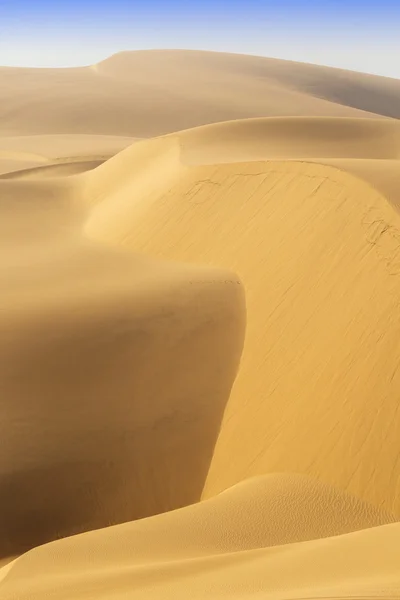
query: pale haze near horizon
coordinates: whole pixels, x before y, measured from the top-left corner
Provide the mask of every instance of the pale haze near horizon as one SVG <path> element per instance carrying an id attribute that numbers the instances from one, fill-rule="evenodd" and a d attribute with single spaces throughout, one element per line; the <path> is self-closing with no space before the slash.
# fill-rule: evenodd
<path id="1" fill-rule="evenodd" d="M 1 13 L 2 4 L 0 0 L 0 65 L 24 67 L 73 67 L 94 64 L 116 53 L 129 50 L 168 49 L 202 50 L 248 54 L 323 65 L 396 78 L 400 78 L 400 34 L 400 22 L 396 14 L 381 19 L 353 10 L 351 15 L 328 13 L 324 8 L 322 14 L 312 17 L 307 13 L 272 12 L 259 15 L 249 9 L 247 14 L 241 6 L 242 15 L 221 11 L 208 15 L 207 8 L 197 14 L 176 11 L 168 15 L 162 11 L 153 16 L 147 12 L 124 19 L 117 10 L 114 19 L 104 13 L 89 15 L 84 2 L 82 12 L 60 14 L 49 11 L 47 15 L 21 12 L 19 18 L 14 14 Z"/>
<path id="2" fill-rule="evenodd" d="M 254 43 L 248 46 L 231 44 L 224 46 L 220 44 L 174 45 L 128 45 L 124 46 L 99 44 L 91 47 L 81 49 L 67 44 L 51 46 L 38 44 L 32 47 L 16 46 L 0 42 L 0 48 L 1 66 L 40 68 L 63 68 L 85 66 L 95 64 L 114 54 L 125 51 L 165 49 L 194 50 L 200 50 L 254 55 L 299 62 L 309 63 L 400 79 L 400 64 L 397 58 L 400 54 L 400 40 L 396 48 L 389 42 L 383 44 L 377 49 L 358 47 L 356 54 L 349 43 L 338 48 L 326 46 L 317 48 L 315 43 L 306 42 L 301 48 L 297 47 L 292 48 L 283 42 L 278 40 L 263 47 L 262 43 Z"/>

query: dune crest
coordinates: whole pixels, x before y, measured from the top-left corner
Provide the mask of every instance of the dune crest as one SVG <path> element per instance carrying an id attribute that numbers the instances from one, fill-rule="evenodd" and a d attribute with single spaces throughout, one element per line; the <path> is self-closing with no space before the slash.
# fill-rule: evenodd
<path id="1" fill-rule="evenodd" d="M 225 407 L 241 356 L 246 317 L 243 288 L 237 277 L 227 270 L 157 261 L 88 241 L 81 233 L 87 210 L 79 200 L 81 179 L 0 180 L 0 289 L 1 435 L 3 451 L 0 458 L 0 558 L 12 556 L 56 538 L 169 510 L 198 500 L 201 495 Z M 182 472 L 191 472 L 191 477 L 182 478 Z"/>
<path id="2" fill-rule="evenodd" d="M 241 597 L 294 598 L 349 598 L 358 597 L 395 598 L 399 590 L 396 546 L 399 542 L 399 524 L 392 524 L 393 517 L 314 481 L 297 476 L 276 475 L 243 482 L 211 500 L 170 513 L 69 538 L 39 547 L 0 570 L 0 588 L 3 600 L 10 600 L 24 593 L 28 584 L 31 600 L 47 597 L 68 598 L 118 598 L 129 597 L 152 598 L 160 593 L 166 598 L 175 598 L 187 593 L 189 584 L 192 598 L 217 597 L 239 592 Z M 52 571 L 46 576 L 37 576 L 47 570 L 49 564 Z"/>
<path id="3" fill-rule="evenodd" d="M 396 440 L 400 434 L 397 389 L 397 355 L 393 352 L 400 324 L 396 316 L 400 290 L 398 240 L 400 239 L 400 217 L 382 195 L 367 183 L 341 170 L 314 162 L 268 160 L 201 165 L 183 164 L 175 183 L 170 180 L 164 189 L 146 187 L 142 196 L 139 175 L 129 170 L 129 186 L 120 174 L 113 180 L 113 173 L 131 161 L 140 165 L 141 144 L 126 150 L 88 176 L 88 194 L 97 181 L 108 180 L 110 187 L 92 210 L 85 231 L 91 237 L 111 244 L 120 243 L 136 251 L 171 260 L 222 266 L 239 274 L 246 291 L 248 315 L 244 357 L 225 414 L 204 494 L 207 497 L 249 476 L 278 471 L 309 473 L 400 515 Z M 357 148 L 369 156 L 368 140 L 373 150 L 377 135 L 388 141 L 389 152 L 383 147 L 383 156 L 395 157 L 399 140 L 397 124 L 348 123 L 358 137 L 353 143 L 353 158 Z M 203 130 L 182 133 L 181 155 L 190 152 L 190 135 L 202 139 L 205 147 L 209 140 L 222 146 L 219 149 L 222 161 L 229 158 L 229 138 L 233 148 L 237 139 L 234 135 L 243 127 L 247 136 L 254 123 L 226 124 L 226 139 L 218 134 L 224 126 L 216 126 L 217 133 L 204 141 Z M 166 154 L 164 148 L 176 148 L 180 135 L 143 143 L 144 157 L 151 150 Z M 328 123 L 326 146 L 347 123 Z M 302 122 L 290 124 L 295 142 L 297 124 L 302 132 Z M 179 171 L 178 159 L 174 153 L 175 166 L 168 169 L 169 173 Z M 324 146 L 320 136 L 315 141 L 317 148 Z M 381 433 L 384 430 L 386 443 L 381 445 Z"/>
<path id="4" fill-rule="evenodd" d="M 155 51 L 121 53 L 90 67 L 75 69 L 0 69 L 0 509 L 0 600 L 197 599 L 346 600 L 399 598 L 400 436 L 398 345 L 400 334 L 400 125 L 400 81 L 279 60 L 209 52 Z"/>
<path id="5" fill-rule="evenodd" d="M 28 136 L 60 134 L 149 137 L 161 135 L 201 125 L 236 119 L 275 116 L 400 117 L 400 80 L 269 58 L 212 52 L 163 51 L 137 51 L 118 54 L 92 67 L 49 69 L 0 68 L 0 136 Z"/>

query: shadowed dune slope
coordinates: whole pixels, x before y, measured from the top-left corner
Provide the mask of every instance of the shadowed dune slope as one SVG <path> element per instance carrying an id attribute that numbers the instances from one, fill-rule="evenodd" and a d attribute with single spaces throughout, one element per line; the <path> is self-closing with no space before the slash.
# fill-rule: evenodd
<path id="1" fill-rule="evenodd" d="M 374 115 L 399 116 L 400 81 L 269 59 L 202 52 L 125 52 L 90 68 L 55 70 L 0 69 L 0 135 L 0 170 L 20 169 L 0 177 L 0 600 L 141 600 L 170 599 L 324 600 L 399 599 L 400 477 L 399 347 L 400 331 L 400 138 L 398 121 Z M 251 118 L 198 127 L 131 144 L 134 138 L 242 116 Z"/>
<path id="2" fill-rule="evenodd" d="M 184 164 L 211 164 L 225 162 L 235 162 L 275 158 L 346 158 L 369 159 L 400 159 L 400 122 L 392 120 L 321 117 L 282 117 L 278 118 L 248 119 L 221 123 L 179 132 L 179 140 L 182 151 L 181 157 Z"/>
<path id="3" fill-rule="evenodd" d="M 242 118 L 276 116 L 373 116 L 400 117 L 400 81 L 393 79 L 316 66 L 260 57 L 208 52 L 162 50 L 129 52 L 118 54 L 94 66 L 64 69 L 50 69 L 0 68 L 0 135 L 7 136 L 55 134 L 91 134 L 148 137 L 164 134 L 204 124 Z"/>
<path id="4" fill-rule="evenodd" d="M 398 444 L 400 425 L 397 396 L 398 385 L 397 346 L 400 325 L 397 308 L 400 298 L 399 215 L 379 192 L 359 178 L 331 166 L 288 160 L 190 166 L 179 160 L 180 152 L 185 160 L 185 132 L 181 135 L 142 143 L 123 152 L 86 177 L 88 201 L 95 203 L 85 229 L 90 237 L 113 244 L 118 243 L 152 256 L 225 267 L 238 273 L 246 290 L 248 319 L 245 346 L 239 373 L 229 400 L 205 490 L 206 498 L 248 476 L 277 471 L 308 473 L 400 514 L 399 463 Z M 357 126 L 352 130 L 366 140 L 364 145 L 355 137 L 342 153 L 354 157 L 357 149 L 371 157 L 377 137 L 388 141 L 387 147 L 380 143 L 381 153 L 395 162 L 397 138 L 389 126 Z M 126 166 L 139 164 L 138 174 Z M 315 140 L 318 148 L 323 146 L 321 139 Z M 328 131 L 335 136 L 335 126 Z"/>
<path id="5" fill-rule="evenodd" d="M 63 180 L 0 182 L 0 357 L 1 370 L 0 435 L 3 444 L 0 459 L 0 558 L 13 556 L 42 543 L 76 533 L 169 510 L 199 500 L 242 349 L 245 320 L 243 289 L 236 277 L 225 270 L 158 262 L 93 243 L 81 236 L 85 213 L 76 201 L 79 194 L 73 177 Z"/>
<path id="6" fill-rule="evenodd" d="M 0 590 L 4 599 L 25 598 L 28 585 L 30 599 L 53 598 L 121 598 L 154 598 L 162 594 L 163 598 L 176 598 L 189 593 L 191 598 L 224 597 L 240 594 L 240 598 L 348 598 L 359 597 L 394 598 L 399 591 L 396 546 L 399 542 L 399 524 L 392 524 L 393 517 L 344 494 L 307 478 L 287 475 L 274 475 L 252 479 L 237 485 L 211 500 L 166 514 L 73 537 L 37 548 L 0 570 Z"/>

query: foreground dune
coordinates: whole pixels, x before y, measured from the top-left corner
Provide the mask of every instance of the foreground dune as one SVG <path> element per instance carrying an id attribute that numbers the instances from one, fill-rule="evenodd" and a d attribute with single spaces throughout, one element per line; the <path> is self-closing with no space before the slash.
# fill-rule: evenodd
<path id="1" fill-rule="evenodd" d="M 90 174 L 86 190 L 88 201 L 95 204 L 85 228 L 91 238 L 128 245 L 133 250 L 168 259 L 222 266 L 236 272 L 244 283 L 247 301 L 247 331 L 240 371 L 229 400 L 205 490 L 206 497 L 249 476 L 274 471 L 292 471 L 311 474 L 400 514 L 398 446 L 400 430 L 397 396 L 398 379 L 396 345 L 400 325 L 396 308 L 399 298 L 399 216 L 383 196 L 364 181 L 336 168 L 311 162 L 274 160 L 217 164 L 195 165 L 196 151 L 190 152 L 190 132 L 133 146 Z M 328 122 L 328 129 L 318 128 L 321 139 L 314 139 L 315 148 L 328 156 L 329 136 L 342 137 L 347 125 L 354 135 L 346 155 L 377 156 L 376 143 L 378 137 L 381 154 L 391 160 L 399 154 L 400 130 L 397 124 L 352 122 Z M 217 141 L 222 160 L 229 160 L 229 144 L 242 148 L 240 132 L 249 133 L 245 125 L 233 124 L 229 135 L 210 137 L 211 145 Z M 294 132 L 306 130 L 306 123 L 294 121 Z M 126 167 L 131 161 L 140 167 L 138 176 Z M 193 130 L 195 144 L 204 132 Z M 312 157 L 312 137 L 305 152 Z M 338 155 L 338 147 L 333 144 L 331 156 Z M 201 163 L 207 150 L 200 148 Z"/>
<path id="2" fill-rule="evenodd" d="M 0 589 L 4 600 L 24 598 L 28 587 L 30 600 L 45 598 L 149 598 L 208 597 L 273 598 L 397 598 L 400 591 L 398 565 L 399 524 L 390 524 L 394 518 L 363 503 L 305 478 L 284 475 L 255 479 L 241 484 L 206 502 L 163 515 L 85 534 L 49 544 L 36 549 L 0 570 Z"/>
<path id="3" fill-rule="evenodd" d="M 70 179 L 39 182 L 0 181 L 1 210 L 0 233 L 0 287 L 1 435 L 3 452 L 0 457 L 1 524 L 0 557 L 12 556 L 46 541 L 113 523 L 145 516 L 194 502 L 200 497 L 226 403 L 242 350 L 245 315 L 242 287 L 235 276 L 223 270 L 155 262 L 85 241 L 80 231 L 84 215 L 75 202 L 76 189 Z"/>
<path id="4" fill-rule="evenodd" d="M 209 53 L 141 52 L 118 55 L 91 68 L 62 70 L 0 70 L 0 114 L 4 114 L 0 144 L 0 437 L 0 599 L 8 600 L 127 598 L 265 598 L 278 599 L 399 598 L 400 436 L 398 348 L 399 331 L 400 274 L 400 126 L 395 117 L 400 95 L 399 81 L 280 61 Z M 203 123 L 209 124 L 148 140 L 134 139 Z M 216 119 L 255 117 L 214 124 Z M 182 80 L 196 71 L 188 86 Z"/>
<path id="5" fill-rule="evenodd" d="M 165 268 L 149 262 L 99 252 L 92 248 L 63 247 L 52 249 L 54 262 L 48 259 L 50 249 L 37 249 L 37 253 L 28 255 L 31 263 L 35 260 L 35 274 L 26 282 L 15 276 L 5 284 L 3 275 L 0 355 L 2 367 L 1 436 L 3 450 L 0 463 L 1 489 L 1 526 L 0 557 L 12 556 L 44 542 L 76 533 L 169 510 L 199 500 L 240 355 L 244 320 L 240 284 L 228 274 L 208 269 Z M 13 264 L 14 273 L 22 271 L 28 257 L 20 255 Z"/>

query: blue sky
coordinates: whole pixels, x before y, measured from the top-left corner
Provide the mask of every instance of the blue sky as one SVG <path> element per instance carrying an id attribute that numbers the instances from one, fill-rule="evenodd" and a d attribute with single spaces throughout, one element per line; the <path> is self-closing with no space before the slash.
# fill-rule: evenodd
<path id="1" fill-rule="evenodd" d="M 48 67 L 57 66 L 61 67 L 93 64 L 118 51 L 153 48 L 189 48 L 255 54 L 334 66 L 400 78 L 400 0 L 382 0 L 378 2 L 355 0 L 303 0 L 283 0 L 275 2 L 268 0 L 169 0 L 52 0 L 0 0 L 0 65 Z"/>

